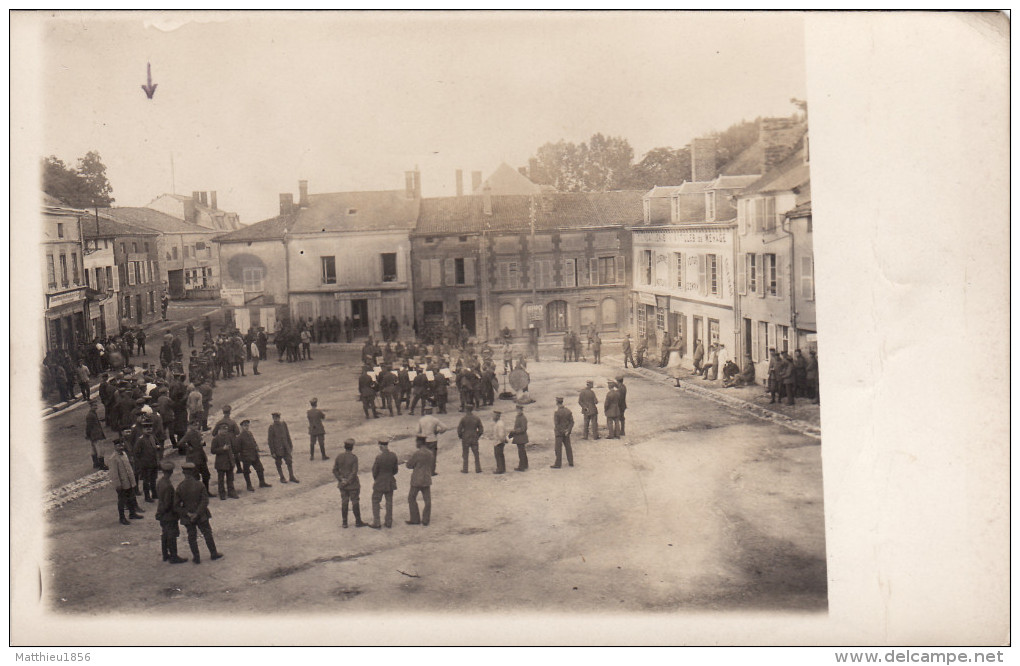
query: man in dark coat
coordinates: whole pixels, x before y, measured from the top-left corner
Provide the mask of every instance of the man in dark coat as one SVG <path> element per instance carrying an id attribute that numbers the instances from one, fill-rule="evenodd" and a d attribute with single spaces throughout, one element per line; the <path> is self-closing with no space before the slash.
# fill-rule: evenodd
<path id="1" fill-rule="evenodd" d="M 130 437 L 130 430 L 125 430 L 119 439 L 114 442 L 115 452 L 111 459 L 109 470 L 109 476 L 118 497 L 118 510 L 121 525 L 131 525 L 123 513 L 126 508 L 130 510 L 129 519 L 142 520 L 144 511 L 139 507 L 135 496 L 136 482 L 135 473 L 127 453 L 127 444 Z"/>
<path id="2" fill-rule="evenodd" d="M 288 483 L 288 479 L 284 477 L 282 467 L 285 462 L 288 469 L 290 482 L 299 483 L 293 473 L 292 453 L 293 445 L 286 422 L 282 421 L 280 413 L 272 412 L 273 423 L 269 426 L 267 440 L 270 453 L 273 457 L 278 471 L 281 483 Z"/>
<path id="3" fill-rule="evenodd" d="M 379 418 L 379 414 L 376 408 L 375 402 L 377 383 L 369 374 L 369 366 L 365 365 L 358 381 L 359 396 L 362 403 L 366 419 L 371 418 Z M 371 417 L 369 412 L 371 408 Z"/>
<path id="4" fill-rule="evenodd" d="M 105 445 L 100 442 L 105 442 L 106 438 L 97 413 L 97 406 L 95 400 L 89 400 L 89 410 L 86 416 L 85 437 L 89 440 L 92 452 L 93 469 L 109 470 L 105 463 Z"/>
<path id="5" fill-rule="evenodd" d="M 786 396 L 788 405 L 795 405 L 794 397 L 796 381 L 796 369 L 793 361 L 788 352 L 784 352 L 781 366 L 779 372 L 779 376 L 783 389 L 783 395 Z"/>
<path id="6" fill-rule="evenodd" d="M 342 528 L 348 528 L 348 522 L 349 504 L 355 518 L 355 527 L 363 527 L 368 525 L 362 521 L 360 509 L 360 483 L 358 475 L 358 457 L 352 452 L 355 445 L 355 439 L 347 439 L 344 443 L 344 453 L 337 456 L 333 468 L 333 474 L 337 481 L 341 496 L 341 502 Z"/>
<path id="7" fill-rule="evenodd" d="M 245 419 L 240 422 L 241 432 L 237 439 L 240 451 L 243 473 L 248 491 L 254 492 L 250 471 L 253 467 L 256 472 L 260 488 L 268 488 L 272 486 L 265 481 L 264 468 L 260 460 L 258 445 L 250 429 L 250 420 Z"/>
<path id="8" fill-rule="evenodd" d="M 632 350 L 631 334 L 627 334 L 622 344 L 622 351 L 624 358 L 624 364 L 625 370 L 628 366 L 628 361 L 632 367 L 637 367 L 634 361 Z"/>
<path id="9" fill-rule="evenodd" d="M 527 419 L 524 413 L 524 406 L 519 404 L 516 406 L 517 412 L 513 428 L 509 434 L 511 441 L 517 446 L 519 459 L 519 464 L 515 471 L 527 471 L 528 467 L 528 460 L 526 450 L 526 445 L 528 441 L 527 429 L 528 425 Z"/>
<path id="10" fill-rule="evenodd" d="M 370 527 L 377 529 L 381 529 L 380 519 L 382 498 L 386 500 L 385 527 L 392 528 L 392 520 L 393 493 L 397 488 L 395 477 L 399 470 L 399 463 L 396 454 L 390 451 L 386 440 L 379 440 L 378 443 L 380 452 L 377 456 L 372 467 L 373 485 L 372 503 L 373 521 Z"/>
<path id="11" fill-rule="evenodd" d="M 416 405 L 417 406 L 420 400 L 424 409 L 426 402 L 425 394 L 428 387 L 428 380 L 423 368 L 418 368 L 416 375 L 411 382 L 411 401 L 409 409 L 409 413 L 413 416 Z"/>
<path id="12" fill-rule="evenodd" d="M 235 459 L 233 450 L 236 437 L 228 428 L 217 425 L 214 429 L 214 435 L 210 451 L 215 457 L 214 466 L 217 472 L 218 495 L 221 500 L 226 500 L 228 496 L 235 499 L 239 498 L 234 488 L 234 479 Z"/>
<path id="13" fill-rule="evenodd" d="M 433 455 L 426 447 L 423 439 L 419 438 L 417 442 L 417 449 L 406 462 L 406 468 L 413 470 L 410 482 L 410 489 L 408 497 L 409 509 L 409 519 L 406 524 L 428 526 L 430 522 L 431 510 L 431 494 Z M 417 500 L 418 493 L 422 494 L 424 506 L 420 516 Z"/>
<path id="14" fill-rule="evenodd" d="M 202 562 L 198 547 L 197 532 L 201 532 L 208 548 L 212 560 L 220 559 L 223 555 L 217 550 L 209 521 L 211 517 L 211 513 L 208 508 L 209 496 L 205 488 L 198 479 L 193 463 L 185 462 L 182 467 L 185 477 L 175 490 L 176 504 L 176 512 L 187 531 L 189 544 L 193 556 L 192 561 L 196 564 Z"/>
<path id="15" fill-rule="evenodd" d="M 555 462 L 551 467 L 555 469 L 561 468 L 562 464 L 562 449 L 565 448 L 567 461 L 569 466 L 573 467 L 573 458 L 570 437 L 574 423 L 573 415 L 570 410 L 564 407 L 562 397 L 556 397 L 557 408 L 554 414 L 555 458 Z"/>
<path id="16" fill-rule="evenodd" d="M 581 407 L 584 421 L 583 439 L 589 439 L 589 426 L 595 440 L 600 439 L 598 423 L 598 400 L 593 390 L 593 381 L 589 380 L 586 383 L 586 388 L 579 393 L 578 403 Z"/>
<path id="17" fill-rule="evenodd" d="M 480 437 L 485 431 L 481 421 L 473 412 L 473 406 L 469 404 L 465 407 L 466 413 L 461 419 L 457 429 L 458 436 L 461 440 L 463 465 L 461 472 L 468 473 L 469 453 L 473 453 L 476 473 L 481 473 L 478 442 Z"/>
<path id="18" fill-rule="evenodd" d="M 617 391 L 619 394 L 619 409 L 620 411 L 618 425 L 618 436 L 625 436 L 625 424 L 626 420 L 625 415 L 627 408 L 627 388 L 624 383 L 624 376 L 621 374 L 615 377 Z"/>
<path id="19" fill-rule="evenodd" d="M 620 417 L 621 413 L 620 404 L 620 394 L 617 389 L 615 381 L 609 381 L 609 390 L 604 401 L 604 411 L 607 419 L 608 439 L 616 439 L 620 438 Z"/>
<path id="20" fill-rule="evenodd" d="M 324 439 L 325 432 L 323 422 L 325 415 L 317 406 L 317 398 L 313 397 L 310 401 L 310 408 L 306 413 L 309 425 L 310 447 L 310 460 L 314 460 L 314 455 L 316 442 L 318 442 L 322 460 L 326 460 L 330 458 L 325 454 Z"/>
<path id="21" fill-rule="evenodd" d="M 814 350 L 810 350 L 806 370 L 806 379 L 808 386 L 808 395 L 812 400 L 813 404 L 820 404 L 819 383 L 819 373 L 818 368 L 817 355 Z"/>
<path id="22" fill-rule="evenodd" d="M 242 473 L 239 454 L 240 449 L 236 440 L 240 433 L 240 429 L 236 423 L 231 417 L 231 411 L 232 409 L 230 405 L 225 405 L 221 408 L 223 416 L 214 426 L 211 434 L 214 438 L 214 443 L 218 433 L 224 430 L 228 431 L 230 435 L 229 440 L 232 451 L 231 460 L 235 465 L 235 470 L 238 474 Z M 209 452 L 216 453 L 215 443 Z M 232 483 L 233 474 L 231 474 L 231 487 Z M 217 458 L 217 464 L 221 460 Z"/>
<path id="23" fill-rule="evenodd" d="M 208 465 L 208 459 L 205 449 L 205 445 L 200 430 L 200 424 L 196 422 L 190 422 L 185 434 L 179 442 L 180 449 L 186 457 L 186 460 L 194 465 L 196 475 L 200 478 L 208 493 L 211 474 Z"/>
<path id="24" fill-rule="evenodd" d="M 156 492 L 158 500 L 155 517 L 160 522 L 161 530 L 161 548 L 163 561 L 173 564 L 187 562 L 188 558 L 181 558 L 178 554 L 179 520 L 176 510 L 176 501 L 175 490 L 171 480 L 175 464 L 171 461 L 165 460 L 160 463 L 162 473 L 156 484 Z"/>
<path id="25" fill-rule="evenodd" d="M 401 409 L 399 403 L 399 392 L 400 392 L 398 376 L 392 372 L 389 365 L 384 365 L 380 374 L 379 382 L 380 393 L 382 397 L 382 405 L 383 409 L 388 409 L 392 418 L 394 406 L 396 404 L 397 415 L 401 415 Z"/>
<path id="26" fill-rule="evenodd" d="M 142 433 L 137 438 L 134 445 L 134 460 L 141 480 L 146 502 L 156 502 L 155 486 L 157 478 L 159 463 L 159 457 L 156 438 L 154 434 L 152 421 L 146 417 L 142 422 Z"/>
<path id="27" fill-rule="evenodd" d="M 799 397 L 807 397 L 808 392 L 807 387 L 807 361 L 804 357 L 800 349 L 796 349 L 793 361 L 795 376 L 795 394 Z"/>

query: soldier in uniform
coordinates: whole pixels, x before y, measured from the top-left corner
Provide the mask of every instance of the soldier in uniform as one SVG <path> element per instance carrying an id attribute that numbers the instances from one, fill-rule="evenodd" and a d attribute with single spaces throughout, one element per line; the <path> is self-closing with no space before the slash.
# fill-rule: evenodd
<path id="1" fill-rule="evenodd" d="M 432 468 L 431 472 L 432 476 L 437 475 L 436 468 L 436 464 L 438 457 L 438 435 L 447 431 L 446 426 L 432 414 L 433 408 L 428 405 L 423 405 L 423 414 L 419 421 L 417 435 L 420 438 L 425 442 L 427 448 L 432 452 L 433 456 Z"/>
<path id="2" fill-rule="evenodd" d="M 494 439 L 494 456 L 496 464 L 496 470 L 492 473 L 497 474 L 502 474 L 506 472 L 505 463 L 504 447 L 507 441 L 507 433 L 505 423 L 501 419 L 501 410 L 493 410 L 493 424 L 491 433 Z"/>
<path id="3" fill-rule="evenodd" d="M 411 383 L 411 401 L 409 409 L 409 414 L 414 415 L 414 410 L 420 400 L 422 401 L 423 413 L 427 401 L 425 394 L 428 385 L 428 381 L 424 369 L 420 369 Z"/>
<path id="4" fill-rule="evenodd" d="M 600 364 L 602 342 L 599 333 L 595 332 L 591 343 L 591 347 L 593 355 L 593 364 Z"/>
<path id="5" fill-rule="evenodd" d="M 105 442 L 106 438 L 97 413 L 97 406 L 95 400 L 89 400 L 89 410 L 86 416 L 85 437 L 89 440 L 92 452 L 93 469 L 109 470 L 105 463 L 105 445 L 99 442 Z"/>
<path id="6" fill-rule="evenodd" d="M 187 461 L 193 464 L 196 472 L 208 492 L 211 475 L 208 465 L 208 458 L 204 449 L 205 445 L 200 430 L 200 424 L 196 422 L 190 422 L 186 433 L 179 443 Z"/>
<path id="7" fill-rule="evenodd" d="M 282 469 L 284 462 L 288 469 L 290 482 L 299 483 L 293 474 L 292 459 L 292 442 L 286 422 L 282 421 L 280 413 L 272 412 L 273 423 L 269 426 L 267 440 L 270 453 L 273 457 L 278 471 L 281 483 L 288 483 L 288 479 L 284 477 Z"/>
<path id="8" fill-rule="evenodd" d="M 245 419 L 240 422 L 241 432 L 238 438 L 243 473 L 248 491 L 254 492 L 250 472 L 253 467 L 256 472 L 260 488 L 268 488 L 272 485 L 265 482 L 264 468 L 260 460 L 258 446 L 250 429 L 250 419 Z"/>
<path id="9" fill-rule="evenodd" d="M 573 460 L 570 436 L 574 423 L 572 412 L 564 406 L 562 397 L 556 397 L 557 408 L 554 414 L 555 458 L 555 463 L 550 467 L 556 469 L 561 468 L 562 462 L 562 449 L 565 448 L 568 466 L 573 466 Z"/>
<path id="10" fill-rule="evenodd" d="M 186 462 L 181 466 L 185 477 L 175 490 L 176 506 L 176 512 L 187 531 L 189 544 L 193 556 L 192 561 L 196 564 L 202 562 L 198 547 L 197 532 L 201 532 L 208 548 L 212 560 L 220 559 L 223 555 L 217 550 L 209 521 L 211 514 L 208 508 L 209 494 L 198 479 L 193 463 Z"/>
<path id="11" fill-rule="evenodd" d="M 155 487 L 159 462 L 159 457 L 156 439 L 153 433 L 153 423 L 146 416 L 142 420 L 142 433 L 136 438 L 134 446 L 134 460 L 143 486 L 145 502 L 156 502 L 156 494 Z"/>
<path id="12" fill-rule="evenodd" d="M 135 495 L 136 483 L 135 474 L 127 454 L 127 441 L 130 436 L 130 430 L 125 430 L 119 439 L 114 442 L 115 453 L 111 459 L 109 470 L 109 475 L 114 488 L 117 492 L 119 517 L 121 525 L 131 525 L 124 513 L 125 508 L 129 509 L 129 519 L 142 520 L 144 511 L 139 507 Z"/>
<path id="13" fill-rule="evenodd" d="M 527 471 L 528 467 L 528 460 L 526 450 L 526 444 L 528 443 L 527 426 L 527 419 L 524 413 L 524 406 L 519 404 L 516 406 L 517 412 L 513 428 L 510 432 L 509 436 L 518 449 L 519 463 L 515 471 Z"/>
<path id="14" fill-rule="evenodd" d="M 579 393 L 578 403 L 581 407 L 584 420 L 583 440 L 589 439 L 589 429 L 590 427 L 595 440 L 600 439 L 598 421 L 598 400 L 593 390 L 593 381 L 589 379 L 586 383 L 586 388 Z"/>
<path id="15" fill-rule="evenodd" d="M 625 436 L 625 413 L 627 409 L 627 388 L 624 383 L 624 376 L 621 374 L 616 376 L 616 388 L 620 395 L 619 400 L 619 409 L 620 411 L 618 425 L 618 436 Z"/>
<path id="16" fill-rule="evenodd" d="M 628 366 L 628 362 L 634 367 L 638 366 L 635 364 L 632 352 L 631 334 L 627 334 L 622 344 L 622 351 L 624 358 L 624 364 L 625 370 Z"/>
<path id="17" fill-rule="evenodd" d="M 438 414 L 446 414 L 446 407 L 448 396 L 448 389 L 449 383 L 447 377 L 437 372 L 436 371 L 433 391 L 435 398 L 435 402 Z"/>
<path id="18" fill-rule="evenodd" d="M 409 509 L 409 519 L 406 524 L 428 526 L 430 522 L 431 510 L 431 497 L 430 488 L 432 483 L 431 472 L 434 462 L 432 454 L 425 446 L 424 442 L 418 439 L 416 452 L 410 456 L 406 463 L 407 468 L 413 470 L 410 482 L 410 488 L 408 497 Z M 420 516 L 417 500 L 418 493 L 422 494 L 424 506 Z"/>
<path id="19" fill-rule="evenodd" d="M 223 417 L 214 426 L 211 434 L 215 438 L 218 433 L 223 430 L 227 430 L 230 434 L 230 439 L 232 454 L 231 459 L 235 464 L 235 470 L 238 474 L 242 473 L 239 455 L 239 447 L 236 439 L 240 433 L 240 429 L 230 416 L 231 412 L 231 405 L 224 405 L 222 408 Z M 215 444 L 211 447 L 210 452 L 215 453 Z M 231 474 L 231 486 L 232 482 L 233 473 Z M 216 461 L 219 463 L 219 456 Z"/>
<path id="20" fill-rule="evenodd" d="M 224 501 L 228 496 L 235 499 L 239 498 L 234 487 L 234 471 L 236 462 L 234 453 L 235 439 L 233 432 L 226 427 L 222 427 L 218 424 L 214 429 L 214 435 L 210 451 L 215 457 L 214 467 L 217 471 L 217 480 L 219 498 Z"/>
<path id="21" fill-rule="evenodd" d="M 401 415 L 401 410 L 399 402 L 399 383 L 398 376 L 394 375 L 389 364 L 385 364 L 382 368 L 379 379 L 379 385 L 382 398 L 382 408 L 388 409 L 391 417 L 394 415 L 393 412 L 394 404 L 396 404 L 397 415 Z"/>
<path id="22" fill-rule="evenodd" d="M 160 463 L 162 474 L 156 484 L 156 491 L 158 502 L 155 517 L 160 523 L 161 529 L 161 548 L 163 561 L 173 564 L 187 562 L 189 559 L 179 557 L 177 540 L 180 534 L 176 503 L 175 490 L 171 480 L 175 464 L 171 461 L 165 460 Z"/>
<path id="23" fill-rule="evenodd" d="M 465 407 L 466 413 L 460 421 L 457 431 L 458 436 L 461 440 L 463 465 L 461 472 L 468 473 L 469 453 L 474 453 L 475 473 L 481 473 L 478 445 L 478 441 L 484 430 L 481 420 L 473 413 L 473 406 L 469 404 Z"/>
<path id="24" fill-rule="evenodd" d="M 393 493 L 397 488 L 395 477 L 399 470 L 399 464 L 397 456 L 389 450 L 387 440 L 378 440 L 379 452 L 372 466 L 373 486 L 372 503 L 373 521 L 370 527 L 377 529 L 381 528 L 380 518 L 382 498 L 385 498 L 386 504 L 385 523 L 386 528 L 392 528 L 392 515 Z"/>
<path id="25" fill-rule="evenodd" d="M 607 439 L 616 439 L 620 438 L 620 394 L 616 387 L 616 382 L 611 380 L 608 383 L 609 389 L 604 402 L 604 409 L 607 421 L 608 434 Z"/>
<path id="26" fill-rule="evenodd" d="M 317 406 L 317 398 L 313 397 L 310 401 L 310 408 L 306 413 L 309 425 L 310 447 L 310 460 L 314 460 L 315 444 L 318 442 L 322 460 L 326 460 L 330 458 L 325 454 L 324 441 L 325 432 L 323 422 L 325 415 Z"/>
<path id="27" fill-rule="evenodd" d="M 358 457 L 352 452 L 355 445 L 355 439 L 347 439 L 344 443 L 344 453 L 337 457 L 333 467 L 333 474 L 337 481 L 341 496 L 342 528 L 348 528 L 348 512 L 350 503 L 355 519 L 355 527 L 363 527 L 368 525 L 362 521 L 360 510 L 360 482 L 358 476 Z"/>
<path id="28" fill-rule="evenodd" d="M 369 366 L 363 366 L 362 374 L 359 376 L 358 385 L 360 399 L 362 403 L 366 419 L 373 418 L 380 418 L 375 403 L 377 382 L 369 375 Z M 371 417 L 369 412 L 371 408 Z"/>

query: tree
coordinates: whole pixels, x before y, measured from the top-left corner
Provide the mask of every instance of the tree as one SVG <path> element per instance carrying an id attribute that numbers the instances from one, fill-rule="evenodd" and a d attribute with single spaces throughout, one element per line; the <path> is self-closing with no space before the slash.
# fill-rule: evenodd
<path id="1" fill-rule="evenodd" d="M 52 155 L 42 160 L 43 191 L 70 206 L 78 208 L 95 207 L 109 207 L 115 200 L 112 196 L 112 188 L 106 176 L 106 168 L 98 152 L 90 151 L 83 157 L 78 159 L 76 169 L 69 168 L 63 161 Z"/>
<path id="2" fill-rule="evenodd" d="M 630 177 L 633 149 L 623 137 L 607 137 L 598 132 L 586 143 L 575 144 L 561 140 L 555 143 L 547 143 L 536 150 L 535 167 L 530 175 L 534 183 L 551 185 L 560 192 L 605 191 L 620 188 Z"/>
<path id="3" fill-rule="evenodd" d="M 639 163 L 632 167 L 630 176 L 624 185 L 628 189 L 649 189 L 658 185 L 678 185 L 691 179 L 691 163 L 690 152 L 688 148 L 674 149 L 670 147 L 659 147 L 648 151 Z"/>

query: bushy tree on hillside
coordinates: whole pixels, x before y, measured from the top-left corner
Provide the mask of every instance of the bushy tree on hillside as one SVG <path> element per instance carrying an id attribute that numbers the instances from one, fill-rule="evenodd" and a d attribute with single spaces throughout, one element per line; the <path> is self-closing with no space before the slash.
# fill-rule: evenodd
<path id="1" fill-rule="evenodd" d="M 78 208 L 97 207 L 109 207 L 115 200 L 112 196 L 112 188 L 106 176 L 106 168 L 98 152 L 90 151 L 83 157 L 78 159 L 76 167 L 72 169 L 57 157 L 51 155 L 42 160 L 42 175 L 43 191 L 70 206 Z"/>

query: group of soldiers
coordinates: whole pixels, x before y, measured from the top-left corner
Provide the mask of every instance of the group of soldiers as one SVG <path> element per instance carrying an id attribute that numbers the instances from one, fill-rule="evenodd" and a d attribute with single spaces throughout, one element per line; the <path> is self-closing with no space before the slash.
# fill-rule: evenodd
<path id="1" fill-rule="evenodd" d="M 581 360 L 586 362 L 587 358 L 582 347 L 581 340 L 577 332 L 569 331 L 564 334 L 563 343 L 563 362 L 576 362 Z M 589 332 L 588 336 L 587 347 L 593 356 L 593 364 L 601 364 L 601 353 L 602 341 L 599 333 L 593 327 Z"/>
<path id="2" fill-rule="evenodd" d="M 769 348 L 770 358 L 768 372 L 767 392 L 770 396 L 770 404 L 775 403 L 778 395 L 780 403 L 785 398 L 788 405 L 795 405 L 795 396 L 810 399 L 813 404 L 820 404 L 817 355 L 814 349 L 809 351 L 809 355 L 806 359 L 801 350 L 796 348 L 793 358 L 788 352 L 778 352 L 773 348 Z"/>

